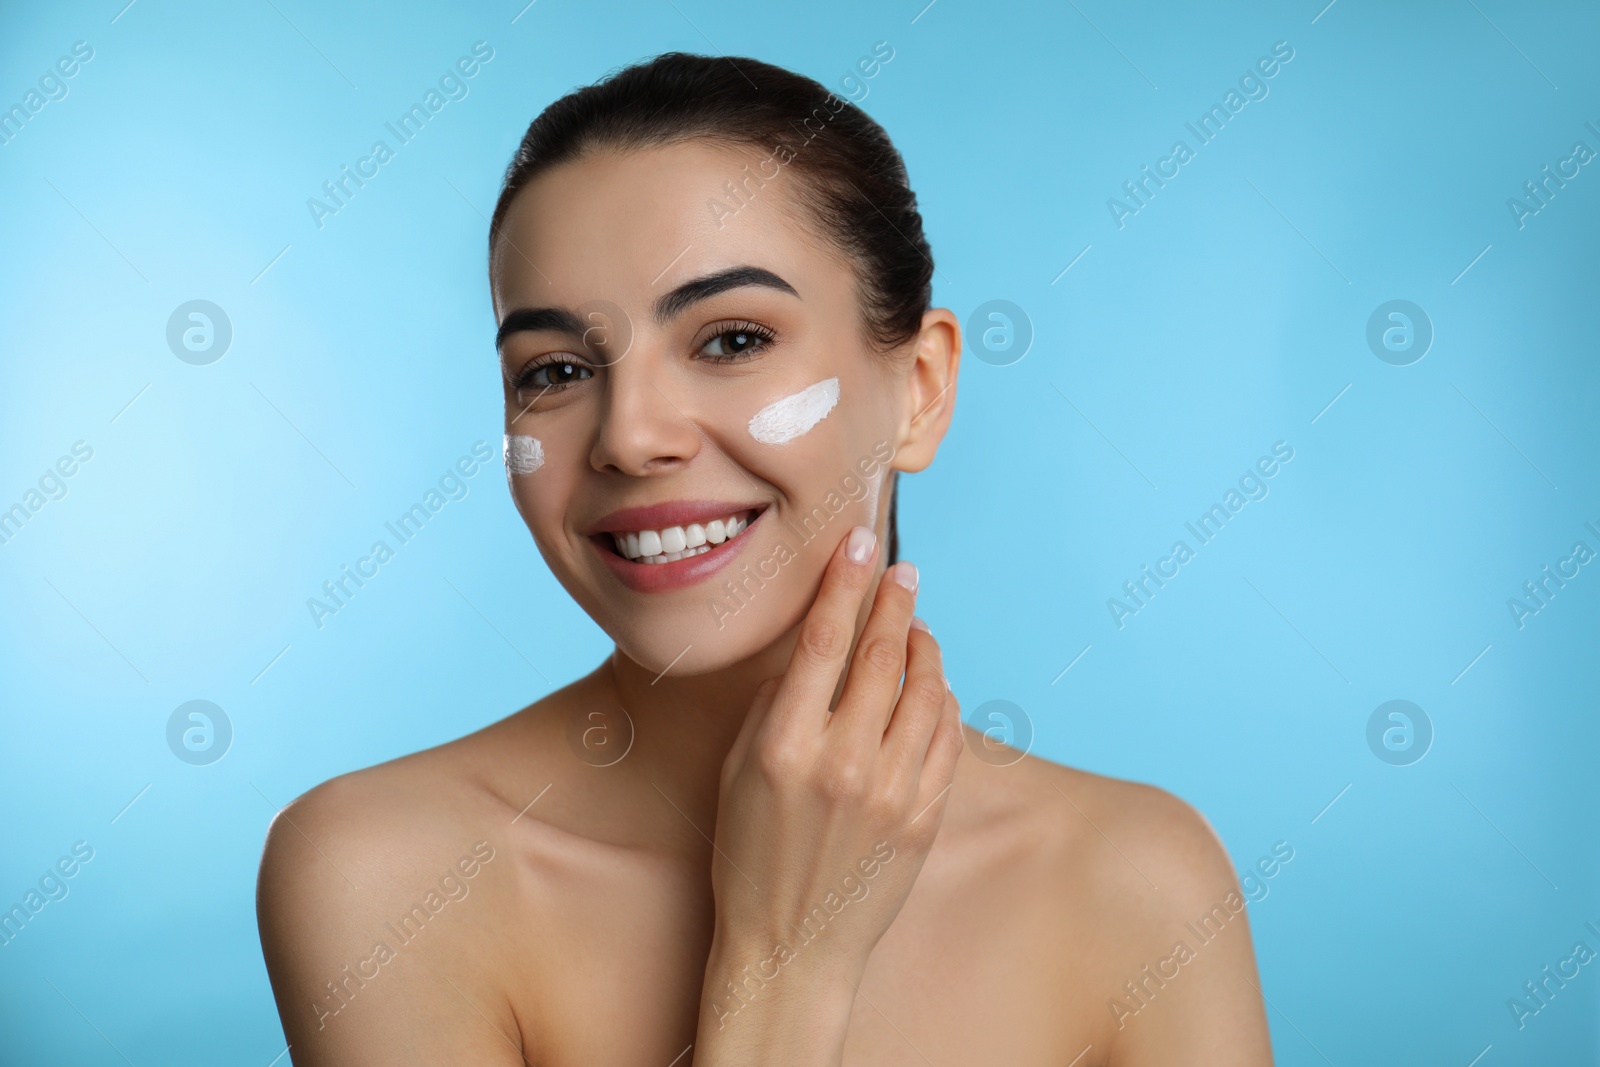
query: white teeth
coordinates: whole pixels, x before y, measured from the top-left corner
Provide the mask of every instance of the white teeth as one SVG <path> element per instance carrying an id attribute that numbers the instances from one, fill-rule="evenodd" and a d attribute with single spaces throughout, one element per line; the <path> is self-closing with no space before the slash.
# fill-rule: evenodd
<path id="1" fill-rule="evenodd" d="M 697 523 L 660 529 L 611 534 L 619 554 L 636 562 L 648 565 L 667 563 L 705 553 L 713 547 L 737 536 L 749 526 L 750 520 L 739 516 L 731 516 L 702 524 Z"/>

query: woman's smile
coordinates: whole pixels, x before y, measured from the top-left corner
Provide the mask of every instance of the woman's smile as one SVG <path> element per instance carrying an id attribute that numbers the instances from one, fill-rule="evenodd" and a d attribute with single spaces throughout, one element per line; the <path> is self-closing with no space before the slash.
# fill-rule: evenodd
<path id="1" fill-rule="evenodd" d="M 747 546 L 749 529 L 768 511 L 768 504 L 682 500 L 615 511 L 595 524 L 586 538 L 617 579 L 637 593 L 659 593 L 682 589 L 708 579 L 734 559 Z"/>

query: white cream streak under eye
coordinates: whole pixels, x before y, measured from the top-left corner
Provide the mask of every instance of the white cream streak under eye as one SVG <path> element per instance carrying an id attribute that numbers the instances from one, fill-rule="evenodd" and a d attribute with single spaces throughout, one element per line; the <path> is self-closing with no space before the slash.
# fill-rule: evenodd
<path id="1" fill-rule="evenodd" d="M 504 443 L 504 460 L 508 473 L 517 474 L 530 474 L 538 470 L 544 463 L 543 447 L 538 439 L 525 435 L 511 435 L 507 434 Z"/>
<path id="2" fill-rule="evenodd" d="M 750 433 L 757 441 L 768 444 L 783 444 L 807 432 L 830 413 L 837 404 L 840 393 L 838 377 L 832 377 L 765 406 L 749 420 L 748 427 Z"/>

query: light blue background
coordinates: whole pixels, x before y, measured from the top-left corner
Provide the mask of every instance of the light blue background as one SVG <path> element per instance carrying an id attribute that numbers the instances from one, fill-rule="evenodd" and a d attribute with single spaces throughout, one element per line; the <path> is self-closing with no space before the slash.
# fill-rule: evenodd
<path id="1" fill-rule="evenodd" d="M 0 705 L 4 718 L 0 906 L 9 907 L 79 839 L 96 855 L 0 954 L 0 1044 L 5 1063 L 269 1064 L 284 1048 L 254 929 L 253 885 L 261 840 L 276 808 L 322 779 L 463 735 L 590 669 L 609 645 L 545 571 L 492 463 L 320 631 L 304 604 L 481 439 L 497 450 L 502 418 L 483 265 L 486 223 L 504 166 L 528 121 L 557 95 L 664 49 L 750 54 L 835 86 L 882 39 L 896 51 L 863 102 L 904 151 L 937 259 L 936 299 L 965 319 L 987 299 L 1013 300 L 1032 320 L 1032 349 L 1011 367 L 964 361 L 957 419 L 936 466 L 902 482 L 903 553 L 923 567 L 923 602 L 967 711 L 1004 698 L 1026 710 L 1042 756 L 1167 787 L 1208 814 L 1241 870 L 1285 840 L 1296 852 L 1249 911 L 1281 1064 L 1600 1063 L 1600 966 L 1590 965 L 1519 1031 L 1506 1002 L 1600 923 L 1595 806 L 1600 566 L 1589 565 L 1519 630 L 1506 601 L 1580 540 L 1600 551 L 1595 345 L 1600 164 L 1590 164 L 1519 230 L 1506 202 L 1581 139 L 1600 151 L 1599 17 L 1593 5 L 1352 0 L 1218 5 L 911 3 L 723 3 L 374 5 L 330 11 L 303 0 L 11 6 L 0 22 L 0 106 L 10 107 L 78 39 L 95 55 L 1 152 L 0 508 L 11 506 L 79 439 L 95 454 L 0 552 Z M 495 57 L 339 214 L 316 227 L 305 203 L 480 39 Z M 1296 52 L 1255 101 L 1120 230 L 1105 203 L 1170 145 L 1280 39 Z M 1117 628 L 1106 605 L 1279 439 L 1295 457 L 1144 609 Z M 1379 361 L 1364 340 L 1368 315 L 1391 298 L 1421 304 L 1436 330 L 1427 357 L 1405 368 Z M 223 706 L 235 730 L 230 752 L 210 767 L 180 763 L 164 740 L 172 709 L 198 697 Z M 1420 763 L 1391 767 L 1367 748 L 1367 716 L 1397 697 L 1422 706 L 1436 734 Z M 221 362 L 192 367 L 164 341 L 172 309 L 197 297 L 224 307 L 235 335 Z"/>

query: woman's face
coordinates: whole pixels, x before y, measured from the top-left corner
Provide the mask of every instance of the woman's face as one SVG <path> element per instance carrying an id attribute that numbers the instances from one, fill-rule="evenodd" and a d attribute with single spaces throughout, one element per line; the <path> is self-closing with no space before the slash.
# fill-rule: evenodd
<path id="1" fill-rule="evenodd" d="M 796 625 L 810 606 L 829 555 L 854 524 L 885 531 L 887 481 L 910 422 L 906 359 L 875 354 L 866 345 L 852 267 L 811 225 L 793 200 L 795 172 L 748 180 L 761 156 L 707 143 L 687 142 L 653 149 L 597 153 L 549 170 L 517 194 L 505 217 L 493 278 L 505 388 L 508 480 L 517 506 L 555 577 L 628 656 L 647 668 L 695 675 L 757 654 Z"/>

